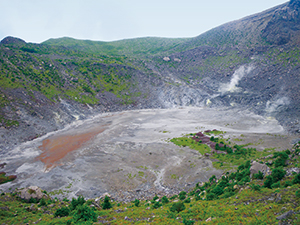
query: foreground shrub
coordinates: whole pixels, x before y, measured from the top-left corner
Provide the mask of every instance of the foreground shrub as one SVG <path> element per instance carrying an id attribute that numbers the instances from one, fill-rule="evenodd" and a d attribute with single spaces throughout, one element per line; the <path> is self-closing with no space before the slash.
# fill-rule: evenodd
<path id="1" fill-rule="evenodd" d="M 272 184 L 271 187 L 272 188 L 280 188 L 281 187 L 280 182 L 280 181 L 277 182 Z"/>
<path id="2" fill-rule="evenodd" d="M 65 217 L 69 215 L 70 213 L 70 211 L 68 207 L 63 207 L 58 209 L 57 209 L 54 215 L 54 217 Z"/>
<path id="3" fill-rule="evenodd" d="M 163 204 L 165 204 L 169 203 L 169 201 L 167 197 L 165 196 L 163 196 L 161 200 Z"/>
<path id="4" fill-rule="evenodd" d="M 300 184 L 300 173 L 298 173 L 295 177 L 292 182 L 294 184 Z"/>
<path id="5" fill-rule="evenodd" d="M 104 209 L 108 209 L 112 208 L 111 201 L 110 203 L 110 198 L 107 196 L 105 196 L 104 202 L 102 204 L 102 208 Z"/>
<path id="6" fill-rule="evenodd" d="M 83 206 L 78 206 L 76 211 L 73 217 L 73 221 L 76 223 L 80 221 L 90 221 L 97 222 L 97 217 L 95 212 L 89 207 L 85 205 L 81 205 Z"/>
<path id="7" fill-rule="evenodd" d="M 77 207 L 83 205 L 85 202 L 84 198 L 82 197 L 84 196 L 79 196 L 78 199 L 72 198 L 72 200 L 70 206 L 69 206 L 71 211 L 75 210 Z"/>
<path id="8" fill-rule="evenodd" d="M 184 219 L 183 222 L 184 225 L 193 225 L 195 222 L 196 221 Z"/>
<path id="9" fill-rule="evenodd" d="M 137 199 L 135 199 L 134 204 L 136 207 L 139 207 L 140 201 Z"/>
<path id="10" fill-rule="evenodd" d="M 158 201 L 156 202 L 152 205 L 152 208 L 156 209 L 162 206 L 162 204 Z"/>
<path id="11" fill-rule="evenodd" d="M 261 181 L 264 177 L 263 173 L 261 171 L 257 172 L 259 173 L 253 174 L 253 178 L 256 179 L 260 179 Z"/>
<path id="12" fill-rule="evenodd" d="M 254 184 L 250 185 L 250 188 L 255 191 L 260 191 L 261 190 L 261 186 L 259 185 Z"/>
<path id="13" fill-rule="evenodd" d="M 185 208 L 185 206 L 183 202 L 176 202 L 175 204 L 174 202 L 170 208 L 171 213 L 172 212 L 176 212 L 178 213 L 184 210 Z"/>

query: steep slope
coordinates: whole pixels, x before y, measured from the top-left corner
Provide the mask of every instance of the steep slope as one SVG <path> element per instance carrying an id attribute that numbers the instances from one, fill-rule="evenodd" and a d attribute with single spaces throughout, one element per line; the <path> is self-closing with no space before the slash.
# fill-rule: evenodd
<path id="1" fill-rule="evenodd" d="M 27 43 L 18 38 L 8 37 L 1 41 L 0 48 L 0 117 L 1 129 L 0 141 L 2 150 L 10 148 L 14 145 L 63 127 L 70 122 L 96 113 L 129 109 L 183 106 L 194 106 L 217 107 L 222 106 L 246 108 L 265 116 L 276 117 L 285 128 L 292 132 L 299 132 L 300 100 L 299 82 L 300 58 L 299 40 L 300 34 L 300 0 L 294 0 L 265 11 L 215 28 L 197 37 L 188 39 L 142 38 L 112 42 L 101 42 L 77 40 L 70 38 L 51 39 L 41 44 Z M 15 140 L 8 137 L 17 137 Z"/>
<path id="2" fill-rule="evenodd" d="M 164 54 L 171 60 L 165 61 L 160 57 L 155 57 L 149 62 L 151 69 L 159 71 L 163 76 L 167 76 L 184 81 L 190 88 L 205 90 L 213 99 L 206 100 L 210 106 L 224 104 L 230 106 L 240 106 L 244 108 L 250 108 L 256 112 L 261 114 L 275 117 L 292 132 L 299 132 L 298 119 L 300 115 L 299 107 L 300 95 L 298 87 L 299 81 L 299 59 L 300 51 L 299 47 L 300 27 L 299 1 L 291 1 L 268 10 L 221 26 L 213 29 L 176 47 L 177 53 Z"/>

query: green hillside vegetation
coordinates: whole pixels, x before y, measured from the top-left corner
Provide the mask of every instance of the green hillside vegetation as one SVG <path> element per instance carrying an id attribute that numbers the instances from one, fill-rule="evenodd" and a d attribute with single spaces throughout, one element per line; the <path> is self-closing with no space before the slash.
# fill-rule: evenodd
<path id="1" fill-rule="evenodd" d="M 117 56 L 123 55 L 124 56 L 130 56 L 135 58 L 157 54 L 161 54 L 167 51 L 173 52 L 172 51 L 175 47 L 189 40 L 188 38 L 165 38 L 151 37 L 131 39 L 127 39 L 118 41 L 108 42 L 97 41 L 83 40 L 78 40 L 71 38 L 64 37 L 66 38 L 50 39 L 42 43 L 42 44 L 54 46 L 62 46 L 94 54 Z"/>

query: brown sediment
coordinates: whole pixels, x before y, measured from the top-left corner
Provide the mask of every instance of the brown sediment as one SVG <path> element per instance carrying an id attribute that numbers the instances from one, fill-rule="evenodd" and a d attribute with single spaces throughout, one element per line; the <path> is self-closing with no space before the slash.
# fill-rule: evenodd
<path id="1" fill-rule="evenodd" d="M 87 142 L 97 135 L 105 130 L 105 129 L 102 125 L 102 127 L 89 132 L 73 135 L 66 135 L 55 137 L 51 137 L 47 139 L 43 140 L 42 145 L 38 147 L 43 151 L 36 159 L 42 161 L 45 165 L 47 170 L 58 165 L 58 161 L 59 161 L 65 157 L 68 153 L 78 149 L 84 145 Z"/>

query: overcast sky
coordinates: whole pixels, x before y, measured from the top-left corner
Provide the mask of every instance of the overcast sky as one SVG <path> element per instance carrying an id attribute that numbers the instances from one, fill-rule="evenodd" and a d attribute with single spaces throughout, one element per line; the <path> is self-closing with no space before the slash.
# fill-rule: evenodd
<path id="1" fill-rule="evenodd" d="M 97 0 L 0 0 L 0 40 L 7 36 L 13 36 L 18 37 L 28 42 L 40 43 L 50 38 L 55 38 L 67 36 L 79 39 L 84 39 L 104 41 L 108 41 L 139 37 L 153 36 L 160 37 L 194 37 L 204 32 L 227 22 L 239 19 L 252 14 L 263 11 L 280 4 L 287 2 L 287 0 L 205 0 Z"/>

